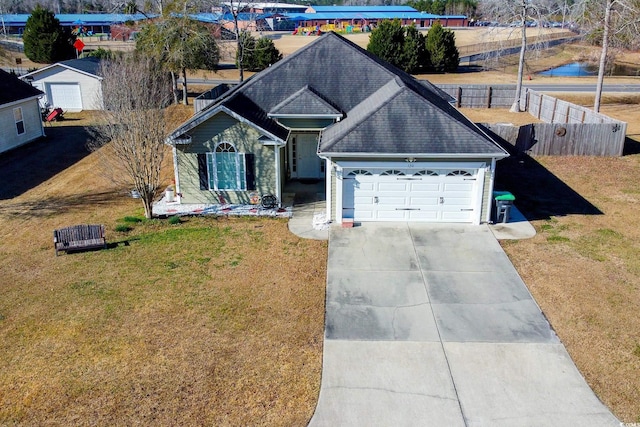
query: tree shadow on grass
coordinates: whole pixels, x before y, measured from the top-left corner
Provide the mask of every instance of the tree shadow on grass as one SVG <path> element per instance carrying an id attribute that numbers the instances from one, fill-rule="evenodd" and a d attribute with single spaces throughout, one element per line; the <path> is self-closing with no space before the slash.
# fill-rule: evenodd
<path id="1" fill-rule="evenodd" d="M 0 195 L 0 200 L 10 199 L 20 195 L 44 182 L 87 156 L 90 152 L 86 146 L 89 135 L 86 128 L 78 126 L 65 126 L 63 127 L 46 127 L 45 132 L 47 136 L 41 139 L 17 148 L 9 152 L 0 155 Z"/>
<path id="2" fill-rule="evenodd" d="M 63 196 L 55 197 L 55 196 L 33 200 L 22 201 L 13 203 L 9 202 L 0 203 L 0 215 L 9 217 L 34 218 L 42 218 L 70 212 L 87 208 L 95 208 L 99 206 L 106 206 L 111 205 L 119 199 L 125 197 L 123 191 L 110 191 L 94 193 Z"/>
<path id="3" fill-rule="evenodd" d="M 507 190 L 514 194 L 516 198 L 515 204 L 528 220 L 549 219 L 554 216 L 563 216 L 572 214 L 589 215 L 600 215 L 604 213 L 583 197 L 533 158 L 524 153 L 518 152 L 514 146 L 494 133 L 481 126 L 488 134 L 509 152 L 510 157 L 497 162 L 497 167 L 495 185 L 495 190 Z"/>

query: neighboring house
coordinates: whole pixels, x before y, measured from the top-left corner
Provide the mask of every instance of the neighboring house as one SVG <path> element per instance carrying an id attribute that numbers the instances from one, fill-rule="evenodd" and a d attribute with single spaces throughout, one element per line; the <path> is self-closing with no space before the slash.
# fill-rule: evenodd
<path id="1" fill-rule="evenodd" d="M 22 81 L 13 75 L 1 70 L 0 72 L 0 153 L 30 142 L 44 136 L 40 107 L 37 99 L 43 95 L 41 91 Z"/>
<path id="2" fill-rule="evenodd" d="M 72 59 L 47 66 L 22 76 L 21 80 L 31 81 L 33 86 L 43 91 L 45 95 L 41 102 L 49 104 L 53 108 L 59 107 L 66 111 L 76 112 L 84 110 L 98 110 L 103 109 L 102 90 L 102 78 L 99 74 L 100 68 L 100 59 L 88 57 L 80 59 Z"/>
<path id="3" fill-rule="evenodd" d="M 347 219 L 358 221 L 412 221 L 481 223 L 490 219 L 495 161 L 508 156 L 507 152 L 449 103 L 449 97 L 428 82 L 420 82 L 397 68 L 381 60 L 335 33 L 327 33 L 312 43 L 228 91 L 169 135 L 167 143 L 173 146 L 175 180 L 180 203 L 228 203 L 249 204 L 256 196 L 271 193 L 281 199 L 285 182 L 292 179 L 326 179 L 327 216 L 339 224 Z"/>

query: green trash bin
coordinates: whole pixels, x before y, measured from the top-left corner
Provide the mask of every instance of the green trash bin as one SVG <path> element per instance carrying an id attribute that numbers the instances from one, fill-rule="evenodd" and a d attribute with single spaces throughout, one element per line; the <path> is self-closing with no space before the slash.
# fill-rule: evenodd
<path id="1" fill-rule="evenodd" d="M 515 200 L 515 196 L 511 193 L 507 191 L 494 191 L 493 195 L 495 202 L 495 223 L 499 222 L 506 223 L 509 221 L 511 209 Z"/>

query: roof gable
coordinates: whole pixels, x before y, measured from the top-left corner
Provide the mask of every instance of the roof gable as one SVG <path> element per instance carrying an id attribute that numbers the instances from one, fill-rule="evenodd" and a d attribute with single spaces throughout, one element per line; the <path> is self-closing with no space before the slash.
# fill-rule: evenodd
<path id="1" fill-rule="evenodd" d="M 100 72 L 101 59 L 92 57 L 86 57 L 86 58 L 66 60 L 42 68 L 31 72 L 21 77 L 22 78 L 29 76 L 36 75 L 46 70 L 57 67 L 61 67 L 79 72 L 86 75 L 96 78 L 101 79 Z"/>
<path id="2" fill-rule="evenodd" d="M 292 116 L 334 116 L 341 117 L 342 113 L 318 94 L 310 87 L 306 85 L 276 106 L 269 112 L 269 116 L 275 117 Z"/>
<path id="3" fill-rule="evenodd" d="M 8 104 L 10 103 L 43 95 L 44 93 L 27 83 L 22 81 L 15 76 L 0 69 L 0 105 Z"/>
<path id="4" fill-rule="evenodd" d="M 405 155 L 409 154 L 442 155 L 504 155 L 503 150 L 499 147 L 463 116 L 456 118 L 444 112 L 438 107 L 406 87 L 394 81 L 386 85 L 368 99 L 349 117 L 323 132 L 319 145 L 319 152 L 327 154 L 394 154 Z"/>

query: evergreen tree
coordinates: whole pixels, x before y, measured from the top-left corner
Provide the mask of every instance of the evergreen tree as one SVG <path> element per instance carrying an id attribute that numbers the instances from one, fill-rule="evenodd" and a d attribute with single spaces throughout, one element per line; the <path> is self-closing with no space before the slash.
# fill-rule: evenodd
<path id="1" fill-rule="evenodd" d="M 381 59 L 390 63 L 400 68 L 404 69 L 403 64 L 405 55 L 404 50 L 405 38 L 404 31 L 399 20 L 382 20 L 379 24 L 371 33 L 368 45 L 367 50 Z"/>
<path id="2" fill-rule="evenodd" d="M 241 45 L 243 46 L 242 65 L 245 70 L 254 71 L 262 71 L 282 58 L 282 56 L 271 39 L 264 37 L 257 39 L 248 32 L 244 31 L 240 33 L 241 41 Z M 239 50 L 236 56 L 236 64 L 240 67 Z"/>
<path id="3" fill-rule="evenodd" d="M 38 63 L 51 63 L 76 57 L 75 49 L 73 45 L 75 38 L 71 33 L 69 28 L 63 28 L 54 14 L 38 5 L 27 20 L 23 37 L 25 55 L 31 60 Z"/>
<path id="4" fill-rule="evenodd" d="M 237 50 L 236 55 L 236 64 L 239 69 L 241 67 L 245 70 L 255 70 L 257 66 L 255 62 L 255 56 L 254 54 L 257 42 L 256 38 L 253 37 L 250 32 L 244 30 L 239 33 L 239 41 L 238 45 L 242 48 Z"/>
<path id="5" fill-rule="evenodd" d="M 256 44 L 255 57 L 255 63 L 258 70 L 262 70 L 267 68 L 281 59 L 282 59 L 282 55 L 276 47 L 273 41 L 267 37 L 263 37 L 258 40 Z"/>
<path id="6" fill-rule="evenodd" d="M 429 55 L 426 49 L 426 38 L 419 32 L 415 26 L 408 26 L 405 31 L 405 36 L 403 48 L 404 52 L 402 68 L 409 73 L 416 73 L 427 70 L 431 67 Z"/>
<path id="7" fill-rule="evenodd" d="M 450 30 L 446 29 L 437 21 L 428 32 L 426 39 L 426 48 L 429 54 L 433 70 L 440 72 L 455 72 L 459 64 L 459 52 L 455 45 L 455 34 Z"/>

